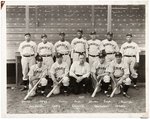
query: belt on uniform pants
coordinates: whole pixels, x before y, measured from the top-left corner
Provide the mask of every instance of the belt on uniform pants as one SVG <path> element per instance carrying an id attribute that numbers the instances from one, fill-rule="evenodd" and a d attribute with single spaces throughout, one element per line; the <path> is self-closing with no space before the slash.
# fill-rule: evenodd
<path id="1" fill-rule="evenodd" d="M 85 51 L 83 52 L 74 51 L 74 53 L 80 53 L 78 54 L 82 53 L 80 54 L 85 53 Z"/>
<path id="2" fill-rule="evenodd" d="M 22 55 L 25 57 L 30 57 L 35 55 L 33 54 L 29 55 Z"/>
<path id="3" fill-rule="evenodd" d="M 63 54 L 61 55 L 70 55 L 67 53 Z"/>
<path id="4" fill-rule="evenodd" d="M 83 75 L 76 74 L 76 76 L 82 77 L 81 76 Z"/>
<path id="5" fill-rule="evenodd" d="M 124 55 L 124 57 L 137 57 L 134 55 Z"/>
<path id="6" fill-rule="evenodd" d="M 49 57 L 53 55 L 51 55 L 39 55 L 42 57 Z"/>
<path id="7" fill-rule="evenodd" d="M 114 54 L 116 53 L 106 53 L 107 55 Z"/>
<path id="8" fill-rule="evenodd" d="M 94 57 L 98 57 L 100 55 L 90 55 L 89 53 L 89 56 Z"/>

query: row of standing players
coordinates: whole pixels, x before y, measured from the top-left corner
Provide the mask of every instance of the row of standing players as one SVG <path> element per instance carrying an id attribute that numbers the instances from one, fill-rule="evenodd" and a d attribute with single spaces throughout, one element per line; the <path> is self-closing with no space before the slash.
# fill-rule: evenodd
<path id="1" fill-rule="evenodd" d="M 126 37 L 127 42 L 126 42 L 122 45 L 120 50 L 117 44 L 112 38 L 113 38 L 113 33 L 108 31 L 107 35 L 107 39 L 100 41 L 100 40 L 96 38 L 96 32 L 94 31 L 90 33 L 91 40 L 87 41 L 83 38 L 83 31 L 78 29 L 77 33 L 77 37 L 72 40 L 71 44 L 67 41 L 65 39 L 65 33 L 62 32 L 58 35 L 60 36 L 60 40 L 53 45 L 53 44 L 47 41 L 47 35 L 43 33 L 41 37 L 42 41 L 37 47 L 35 42 L 31 41 L 31 34 L 26 32 L 25 37 L 25 41 L 20 44 L 19 49 L 20 53 L 22 57 L 21 62 L 22 66 L 23 80 L 24 87 L 22 90 L 28 89 L 27 88 L 28 82 L 31 78 L 33 74 L 34 77 L 38 77 L 42 70 L 36 66 L 33 71 L 31 71 L 32 67 L 35 63 L 35 57 L 38 53 L 40 57 L 42 57 L 43 61 L 42 61 L 45 66 L 46 66 L 47 70 L 46 75 L 52 79 L 53 80 L 53 84 L 57 84 L 58 83 L 56 79 L 59 79 L 60 75 L 64 73 L 63 69 L 66 69 L 58 63 L 59 60 L 54 63 L 53 57 L 56 56 L 56 58 L 58 53 L 62 55 L 62 61 L 67 63 L 67 64 L 71 72 L 71 69 L 73 69 L 69 66 L 74 67 L 72 72 L 68 73 L 72 76 L 67 80 L 64 80 L 64 86 L 63 86 L 66 92 L 67 87 L 74 87 L 75 93 L 80 92 L 75 89 L 81 89 L 77 87 L 83 86 L 83 84 L 88 87 L 90 87 L 89 90 L 95 87 L 96 83 L 99 79 L 98 80 L 98 75 L 102 74 L 102 73 L 114 70 L 112 74 L 111 78 L 107 76 L 103 77 L 104 79 L 102 82 L 102 90 L 103 88 L 106 95 L 107 93 L 108 87 L 110 83 L 111 82 L 107 80 L 118 78 L 118 76 L 124 77 L 125 76 L 128 81 L 128 85 L 130 84 L 128 80 L 130 76 L 134 84 L 134 86 L 137 90 L 136 84 L 137 80 L 137 74 L 134 66 L 138 64 L 139 62 L 139 53 L 140 51 L 138 45 L 134 42 L 132 40 L 132 34 L 128 33 Z M 122 63 L 117 67 L 114 62 L 116 58 L 115 59 L 115 54 L 120 51 L 121 52 L 119 56 L 122 60 L 120 61 L 124 63 Z M 80 59 L 82 63 L 83 62 L 82 60 L 86 58 L 85 65 L 88 61 L 90 69 L 89 67 L 90 74 L 86 74 L 88 70 L 88 66 L 83 67 L 79 65 Z M 107 66 L 103 66 L 100 62 L 101 57 L 100 54 L 104 58 Z M 91 77 L 93 77 L 89 79 L 95 79 L 93 80 L 89 80 L 93 82 L 92 83 L 92 87 L 88 86 L 91 84 L 89 81 L 86 81 L 82 80 L 90 76 Z M 92 72 L 94 68 L 95 66 L 95 73 L 92 73 Z M 46 85 L 48 81 L 44 81 L 44 85 Z M 118 83 L 125 81 L 124 78 Z M 82 58 L 82 54 L 84 54 L 85 58 Z M 55 93 L 59 93 L 59 89 L 55 91 L 57 92 Z M 116 85 L 118 81 L 114 81 L 114 85 L 116 82 Z M 127 91 L 125 91 L 124 95 L 128 95 L 126 93 Z M 71 66 L 71 62 L 73 62 L 72 66 Z M 110 66 L 112 68 L 106 68 Z M 89 83 L 85 85 L 85 82 Z M 29 88 L 33 86 L 33 85 L 29 86 Z M 125 89 L 126 90 L 128 86 L 127 85 Z M 30 69 L 30 71 L 27 70 Z M 127 72 L 129 73 L 124 73 Z"/>

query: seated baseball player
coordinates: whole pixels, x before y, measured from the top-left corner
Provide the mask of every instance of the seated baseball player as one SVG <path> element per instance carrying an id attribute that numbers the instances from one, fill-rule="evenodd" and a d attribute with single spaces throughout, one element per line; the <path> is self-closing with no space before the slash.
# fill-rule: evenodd
<path id="1" fill-rule="evenodd" d="M 101 85 L 98 91 L 102 90 L 101 89 L 103 90 L 105 95 L 108 96 L 109 96 L 108 92 L 108 88 L 110 83 L 110 77 L 108 72 L 107 71 L 108 66 L 109 66 L 105 59 L 106 54 L 102 53 L 100 53 L 99 56 L 99 60 L 95 62 L 94 63 L 91 70 L 92 80 L 94 90 L 97 85 L 100 79 L 101 81 L 100 85 Z M 101 75 L 103 76 L 100 76 Z"/>
<path id="2" fill-rule="evenodd" d="M 69 71 L 69 67 L 67 63 L 63 61 L 63 55 L 59 53 L 57 53 L 56 56 L 56 61 L 52 66 L 50 71 L 51 77 L 53 81 L 53 86 L 58 85 L 56 89 L 54 90 L 53 94 L 65 93 L 63 94 L 68 95 L 69 95 L 70 91 L 69 93 L 69 80 L 68 75 Z M 59 81 L 62 79 L 63 79 L 61 83 L 59 85 Z"/>
<path id="3" fill-rule="evenodd" d="M 44 95 L 45 95 L 45 90 L 47 83 L 47 79 L 45 78 L 47 74 L 47 69 L 45 65 L 43 65 L 43 58 L 41 56 L 37 55 L 35 58 L 36 60 L 36 64 L 31 66 L 30 70 L 28 74 L 29 78 L 29 88 L 28 92 L 30 91 L 39 80 L 41 80 L 38 85 L 33 91 L 30 96 L 35 96 L 35 95 L 37 92 L 38 87 L 40 87 L 41 91 L 41 94 Z"/>
<path id="4" fill-rule="evenodd" d="M 72 62 L 74 63 L 71 66 L 69 76 L 70 74 L 70 86 L 72 93 L 77 94 L 81 93 L 83 91 L 85 93 L 89 90 L 90 84 L 90 78 L 89 80 L 90 72 L 90 68 L 89 64 L 84 60 L 86 60 L 85 58 L 85 54 L 79 54 L 79 61 Z"/>
<path id="5" fill-rule="evenodd" d="M 112 73 L 111 74 L 111 78 L 112 77 L 114 82 L 112 82 L 112 88 L 113 90 L 116 86 L 118 87 L 116 91 L 115 90 L 115 94 L 119 94 L 121 92 L 120 87 L 121 85 L 123 88 L 123 96 L 128 97 L 126 98 L 130 98 L 130 97 L 127 93 L 129 86 L 131 83 L 131 79 L 129 77 L 130 72 L 129 74 L 129 67 L 128 69 L 127 65 L 125 65 L 122 59 L 122 54 L 119 52 L 118 51 L 115 55 L 115 60 L 111 62 L 110 66 L 109 64 L 108 72 Z"/>

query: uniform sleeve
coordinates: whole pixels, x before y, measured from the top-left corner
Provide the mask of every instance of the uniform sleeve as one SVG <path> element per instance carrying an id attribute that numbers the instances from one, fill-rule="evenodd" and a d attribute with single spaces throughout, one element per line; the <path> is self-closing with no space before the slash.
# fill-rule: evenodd
<path id="1" fill-rule="evenodd" d="M 54 75 L 55 73 L 55 64 L 53 64 L 50 70 L 50 73 Z"/>
<path id="2" fill-rule="evenodd" d="M 75 77 L 76 76 L 75 73 L 75 64 L 76 66 L 75 61 L 71 66 L 70 70 L 69 75 Z"/>
<path id="3" fill-rule="evenodd" d="M 67 45 L 69 53 L 70 55 L 71 51 L 71 45 L 68 41 Z"/>
<path id="4" fill-rule="evenodd" d="M 116 51 L 114 52 L 119 52 L 119 47 L 117 43 L 115 41 L 115 49 Z"/>
<path id="5" fill-rule="evenodd" d="M 66 62 L 65 71 L 65 76 L 68 76 L 69 71 L 69 67 L 67 63 Z"/>
<path id="6" fill-rule="evenodd" d="M 90 75 L 90 66 L 87 62 L 86 69 L 86 74 L 83 75 L 84 78 L 88 78 Z"/>
<path id="7" fill-rule="evenodd" d="M 97 64 L 98 63 L 94 62 L 92 68 L 91 69 L 91 73 L 96 73 L 96 68 Z"/>
<path id="8" fill-rule="evenodd" d="M 33 48 L 34 46 L 34 53 L 36 57 L 37 54 L 37 46 L 35 42 Z"/>
<path id="9" fill-rule="evenodd" d="M 137 50 L 136 55 L 136 62 L 139 63 L 139 57 L 140 49 L 138 45 L 136 47 L 136 52 Z"/>
<path id="10" fill-rule="evenodd" d="M 122 45 L 120 51 L 122 55 L 124 55 L 124 51 L 123 46 L 125 45 Z"/>
<path id="11" fill-rule="evenodd" d="M 85 43 L 86 53 L 86 57 L 88 57 L 88 43 L 85 39 Z"/>
<path id="12" fill-rule="evenodd" d="M 39 50 L 40 46 L 40 42 L 37 47 L 37 53 L 40 53 L 40 48 Z"/>
<path id="13" fill-rule="evenodd" d="M 100 51 L 101 51 L 105 49 L 103 43 L 101 41 L 99 47 Z"/>
<path id="14" fill-rule="evenodd" d="M 57 51 L 56 47 L 57 45 L 57 41 L 54 45 L 54 53 L 58 52 Z"/>
<path id="15" fill-rule="evenodd" d="M 53 57 L 55 53 L 55 49 L 53 44 L 51 42 L 51 51 Z"/>
<path id="16" fill-rule="evenodd" d="M 74 46 L 74 38 L 71 43 L 71 58 L 73 58 Z"/>
<path id="17" fill-rule="evenodd" d="M 29 71 L 28 76 L 30 77 L 34 76 L 34 67 L 32 65 Z"/>

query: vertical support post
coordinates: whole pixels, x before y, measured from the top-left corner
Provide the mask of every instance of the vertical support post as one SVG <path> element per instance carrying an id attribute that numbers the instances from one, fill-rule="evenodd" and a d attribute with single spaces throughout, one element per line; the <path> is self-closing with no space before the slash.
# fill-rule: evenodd
<path id="1" fill-rule="evenodd" d="M 109 5 L 108 6 L 107 19 L 107 32 L 111 31 L 111 23 L 112 11 L 112 7 L 113 6 Z"/>
<path id="2" fill-rule="evenodd" d="M 30 31 L 29 30 L 29 6 L 26 6 L 25 9 L 25 13 L 26 25 L 26 32 Z"/>
<path id="3" fill-rule="evenodd" d="M 92 5 L 92 18 L 91 19 L 92 23 L 92 27 L 93 31 L 95 27 L 95 20 L 94 16 L 95 18 L 94 11 L 94 5 Z"/>

